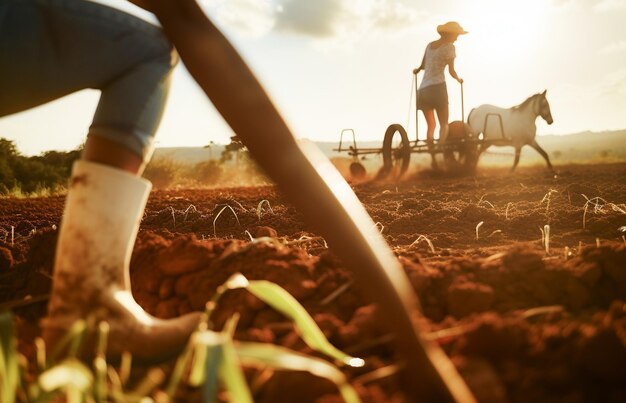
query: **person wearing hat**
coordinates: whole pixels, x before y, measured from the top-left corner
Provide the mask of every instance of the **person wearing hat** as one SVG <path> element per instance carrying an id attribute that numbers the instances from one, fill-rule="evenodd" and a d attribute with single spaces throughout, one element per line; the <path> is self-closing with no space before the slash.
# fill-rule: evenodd
<path id="1" fill-rule="evenodd" d="M 446 66 L 449 66 L 449 74 L 460 83 L 464 82 L 458 75 L 454 66 L 454 61 L 456 54 L 454 43 L 459 36 L 467 33 L 458 22 L 451 21 L 437 27 L 440 38 L 428 44 L 420 66 L 413 71 L 415 75 L 424 69 L 424 75 L 417 94 L 417 109 L 422 111 L 427 123 L 427 142 L 432 150 L 436 124 L 435 115 L 436 111 L 440 126 L 439 138 L 444 141 L 447 135 L 449 114 L 447 89 L 444 71 Z M 433 152 L 432 161 L 433 168 L 438 167 Z"/>

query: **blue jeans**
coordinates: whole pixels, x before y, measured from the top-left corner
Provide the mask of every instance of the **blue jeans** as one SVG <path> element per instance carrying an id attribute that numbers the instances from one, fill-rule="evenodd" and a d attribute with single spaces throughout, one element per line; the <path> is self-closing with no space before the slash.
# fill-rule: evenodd
<path id="1" fill-rule="evenodd" d="M 101 89 L 101 97 L 89 133 L 118 143 L 145 159 L 152 150 L 152 142 L 162 116 L 170 85 L 171 72 L 177 61 L 177 55 L 159 28 L 119 10 L 83 0 L 0 0 L 0 117 L 25 110 L 86 88 Z"/>

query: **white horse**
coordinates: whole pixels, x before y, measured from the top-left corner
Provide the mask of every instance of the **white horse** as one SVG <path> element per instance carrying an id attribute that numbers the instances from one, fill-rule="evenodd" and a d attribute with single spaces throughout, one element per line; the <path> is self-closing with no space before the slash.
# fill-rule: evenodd
<path id="1" fill-rule="evenodd" d="M 482 133 L 484 142 L 479 149 L 479 155 L 492 145 L 501 146 L 515 146 L 515 159 L 511 172 L 515 169 L 519 161 L 522 146 L 529 145 L 542 155 L 546 161 L 549 169 L 554 170 L 547 153 L 536 143 L 536 120 L 539 115 L 550 125 L 553 121 L 549 104 L 546 98 L 547 90 L 542 93 L 533 95 L 517 106 L 507 109 L 491 105 L 482 105 L 471 110 L 467 120 L 473 135 L 477 138 Z"/>

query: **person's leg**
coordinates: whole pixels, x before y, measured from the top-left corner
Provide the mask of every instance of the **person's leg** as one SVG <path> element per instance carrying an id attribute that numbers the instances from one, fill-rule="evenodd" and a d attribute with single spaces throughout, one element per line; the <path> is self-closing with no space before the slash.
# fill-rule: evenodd
<path id="1" fill-rule="evenodd" d="M 0 7 L 0 111 L 0 117 L 25 110 L 86 88 L 99 89 L 103 92 L 85 148 L 83 158 L 139 174 L 151 148 L 151 139 L 159 122 L 169 85 L 169 74 L 174 56 L 171 47 L 159 29 L 137 18 L 108 7 L 81 0 L 60 0 L 45 2 L 30 0 L 6 0 Z"/>
<path id="2" fill-rule="evenodd" d="M 435 113 L 433 109 L 427 109 L 423 111 L 425 119 L 427 123 L 427 140 L 426 138 L 428 148 L 431 153 L 431 167 L 434 169 L 438 169 L 438 164 L 436 159 L 436 155 L 433 150 L 434 148 L 434 135 L 436 124 Z"/>
<path id="3" fill-rule="evenodd" d="M 427 124 L 427 142 L 432 142 L 434 139 L 434 134 L 436 126 L 436 121 L 434 111 L 433 109 L 425 109 L 427 110 L 422 110 L 424 116 Z"/>
<path id="4" fill-rule="evenodd" d="M 447 139 L 448 129 L 449 111 L 448 106 L 446 103 L 445 106 L 440 107 L 436 109 L 437 113 L 437 117 L 439 122 L 440 127 L 439 136 L 439 141 L 443 142 Z"/>
<path id="5" fill-rule="evenodd" d="M 133 174 L 140 174 L 143 168 L 145 162 L 142 158 L 132 151 L 116 142 L 107 139 L 103 137 L 91 136 L 87 140 L 82 155 L 83 160 L 110 166 L 126 171 Z"/>
<path id="6" fill-rule="evenodd" d="M 98 88 L 102 94 L 89 134 L 82 160 L 75 163 L 70 181 L 63 218 L 60 226 L 55 259 L 53 287 L 46 319 L 42 322 L 44 341 L 52 348 L 76 320 L 90 318 L 108 322 L 111 328 L 107 353 L 114 357 L 127 350 L 140 360 L 177 353 L 199 322 L 199 312 L 165 322 L 147 315 L 132 297 L 128 272 L 131 253 L 151 186 L 149 182 L 136 176 L 150 156 L 152 140 L 161 117 L 168 91 L 171 71 L 175 63 L 171 47 L 157 28 L 117 10 L 80 0 L 57 0 L 45 2 L 7 0 L 16 6 L 8 10 L 14 23 L 0 26 L 2 35 L 14 35 L 0 41 L 0 49 L 12 55 L 11 63 L 0 63 L 3 90 L 0 96 L 0 115 L 17 112 L 84 88 Z M 21 85 L 8 82 L 13 76 Z M 28 38 L 28 47 L 21 41 L 24 37 Z"/>

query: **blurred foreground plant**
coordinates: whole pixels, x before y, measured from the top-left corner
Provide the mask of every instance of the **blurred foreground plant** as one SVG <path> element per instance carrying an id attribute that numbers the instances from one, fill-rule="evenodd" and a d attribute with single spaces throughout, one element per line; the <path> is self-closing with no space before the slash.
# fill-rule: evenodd
<path id="1" fill-rule="evenodd" d="M 253 402 L 252 394 L 245 378 L 242 367 L 253 367 L 272 372 L 278 370 L 306 371 L 316 376 L 327 379 L 337 385 L 340 394 L 347 403 L 359 403 L 360 398 L 336 365 L 359 367 L 364 364 L 363 360 L 347 355 L 330 344 L 312 318 L 293 297 L 278 285 L 265 281 L 248 281 L 242 274 L 236 274 L 220 287 L 206 306 L 204 318 L 179 356 L 166 384 L 166 374 L 162 368 L 156 367 L 149 369 L 143 379 L 137 382 L 132 390 L 127 390 L 132 359 L 131 355 L 124 355 L 117 369 L 105 360 L 109 324 L 105 322 L 95 323 L 90 319 L 77 321 L 47 358 L 42 340 L 37 339 L 37 369 L 32 381 L 24 388 L 21 380 L 27 378 L 26 364 L 20 368 L 20 358 L 25 361 L 17 352 L 11 313 L 0 313 L 0 403 L 13 403 L 17 401 L 44 402 L 56 401 L 60 398 L 70 403 L 88 402 L 161 403 L 172 402 L 182 382 L 194 387 L 202 387 L 203 402 L 217 402 L 220 391 L 225 393 L 228 401 L 240 403 Z M 211 318 L 222 295 L 230 290 L 245 289 L 293 321 L 304 342 L 311 348 L 334 359 L 335 364 L 272 344 L 241 342 L 232 339 L 239 319 L 237 314 L 230 318 L 221 332 L 213 329 Z M 86 338 L 95 336 L 96 344 L 92 366 L 88 365 L 77 358 Z"/>

